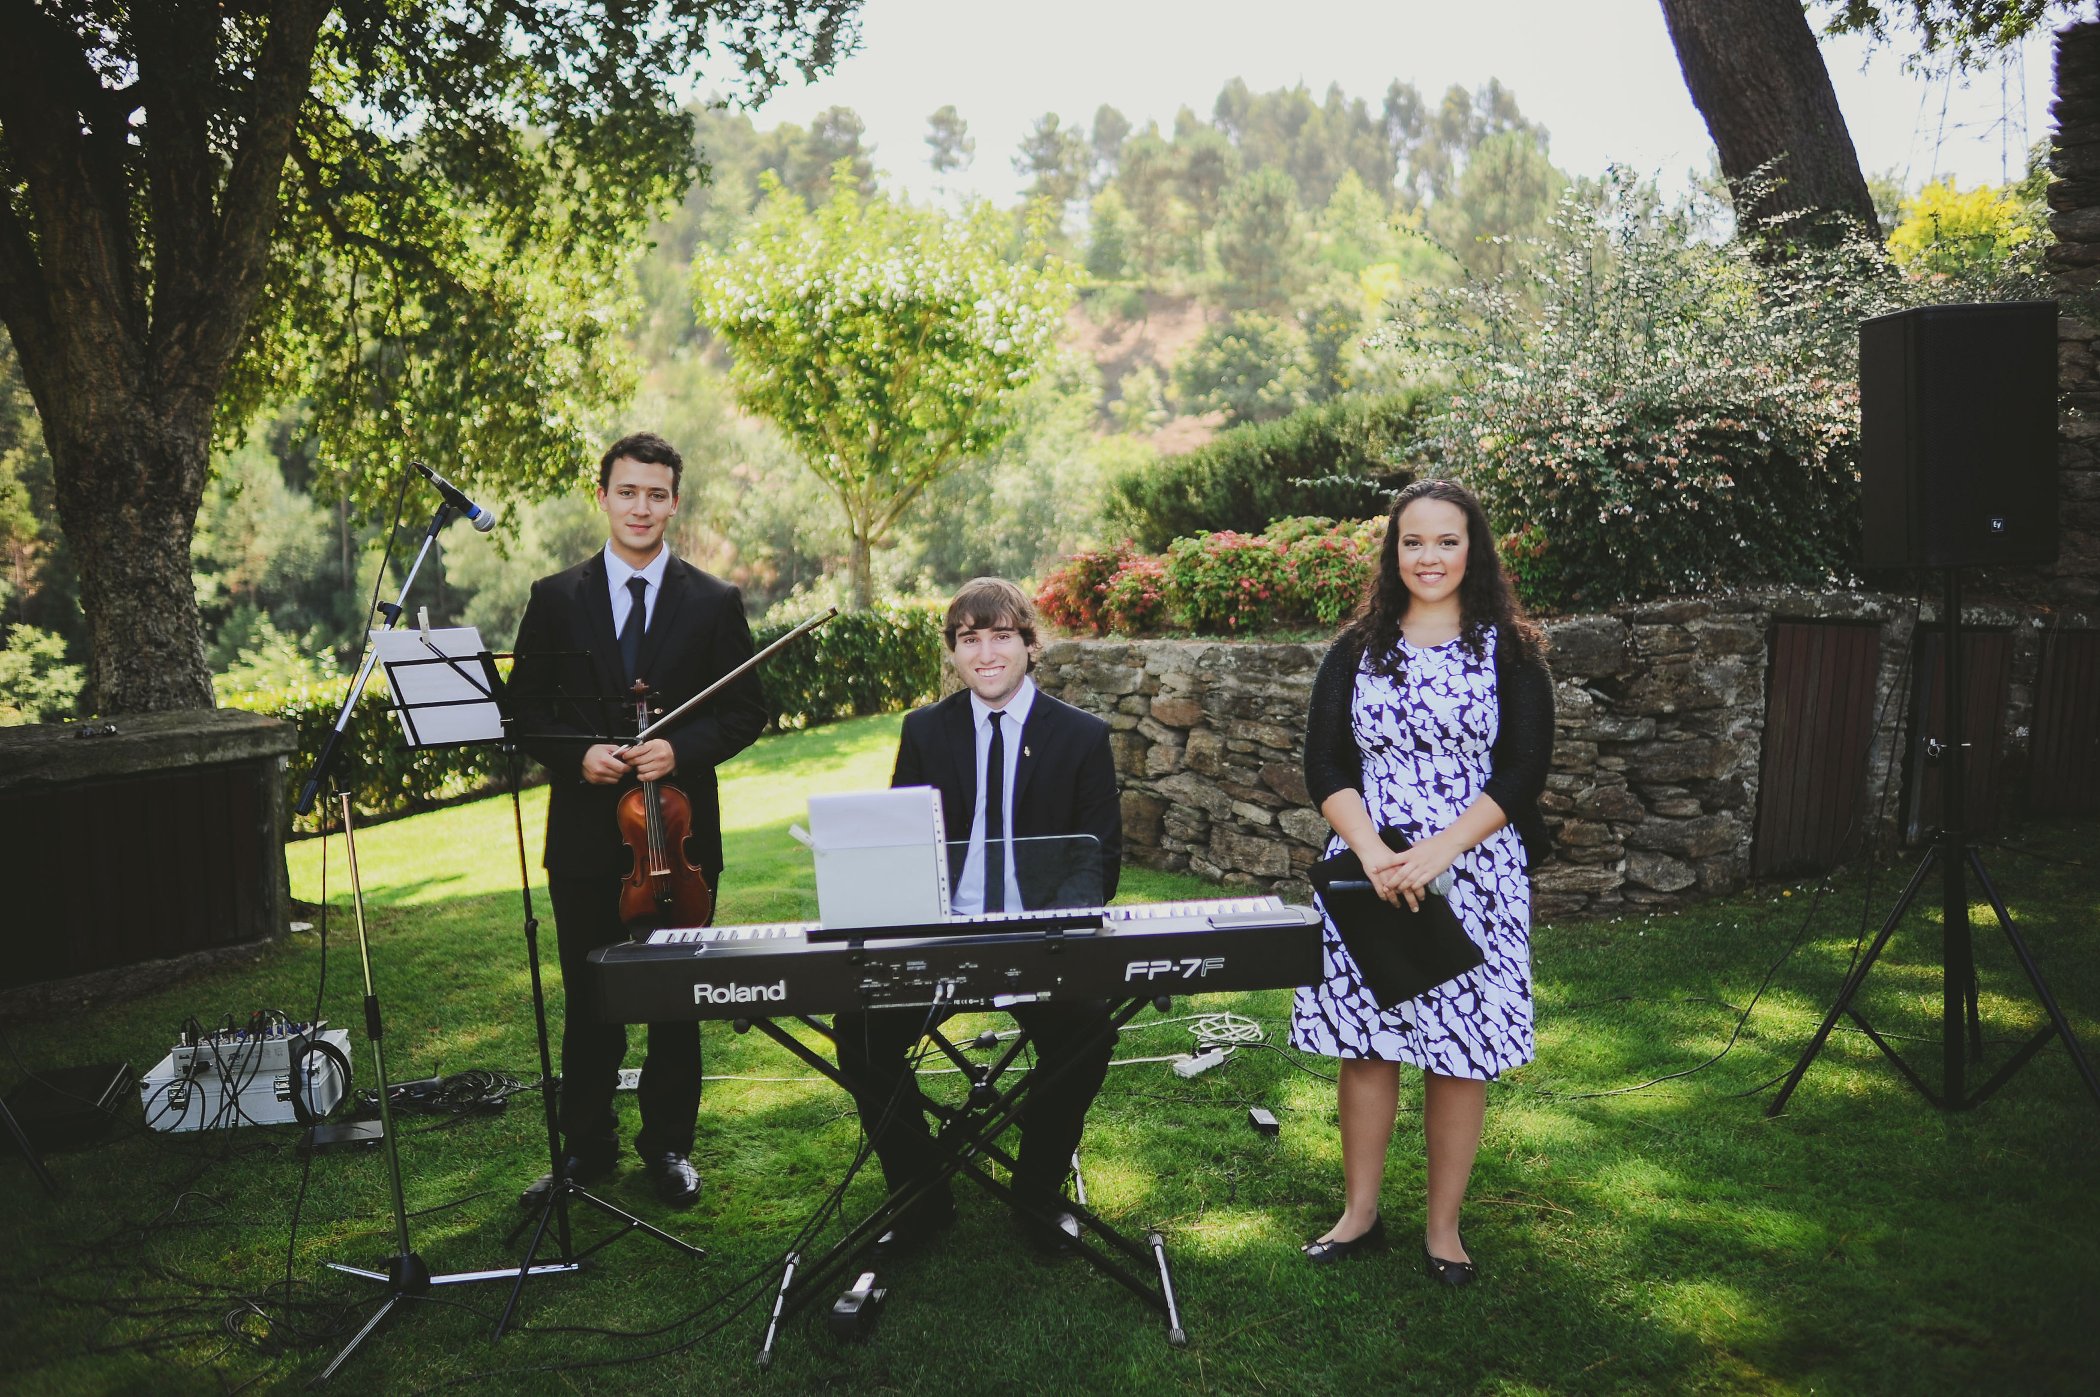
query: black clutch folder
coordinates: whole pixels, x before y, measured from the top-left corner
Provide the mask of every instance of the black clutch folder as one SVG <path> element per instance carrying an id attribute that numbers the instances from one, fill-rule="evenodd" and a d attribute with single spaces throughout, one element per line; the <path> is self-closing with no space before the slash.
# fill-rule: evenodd
<path id="1" fill-rule="evenodd" d="M 1358 856 L 1347 849 L 1313 865 L 1308 876 L 1372 996 L 1383 1011 L 1396 1007 L 1481 965 L 1484 958 L 1443 895 L 1423 893 L 1419 908 L 1411 910 L 1404 901 L 1397 907 L 1380 898 L 1367 878 Z M 1379 831 L 1389 848 L 1399 851 L 1409 843 L 1396 827 Z"/>

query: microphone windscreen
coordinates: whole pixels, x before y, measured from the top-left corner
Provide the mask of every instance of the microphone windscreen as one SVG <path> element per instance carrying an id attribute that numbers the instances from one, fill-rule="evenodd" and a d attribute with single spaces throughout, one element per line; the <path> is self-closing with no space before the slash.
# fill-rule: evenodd
<path id="1" fill-rule="evenodd" d="M 477 531 L 485 534 L 491 532 L 496 522 L 496 512 L 492 509 L 484 507 L 470 520 Z"/>

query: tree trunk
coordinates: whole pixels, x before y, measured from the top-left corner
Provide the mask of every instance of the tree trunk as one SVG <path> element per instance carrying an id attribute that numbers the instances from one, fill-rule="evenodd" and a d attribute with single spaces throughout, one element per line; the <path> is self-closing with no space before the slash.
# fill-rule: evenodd
<path id="1" fill-rule="evenodd" d="M 873 604 L 871 569 L 871 546 L 865 535 L 857 530 L 851 533 L 851 546 L 849 571 L 853 609 L 863 611 L 871 609 Z"/>
<path id="2" fill-rule="evenodd" d="M 282 177 L 330 0 L 272 0 L 231 129 L 213 106 L 224 5 L 158 0 L 129 9 L 138 56 L 132 81 L 116 87 L 122 65 L 101 63 L 94 25 L 19 2 L 0 7 L 0 159 L 13 191 L 0 202 L 0 306 L 53 458 L 59 518 L 75 557 L 92 645 L 88 701 L 100 713 L 213 706 L 190 564 L 190 545 L 204 489 L 216 398 L 244 344 L 267 274 Z"/>
<path id="3" fill-rule="evenodd" d="M 59 518 L 73 549 L 91 642 L 87 697 L 93 710 L 105 714 L 214 706 L 190 561 L 194 525 L 208 471 L 211 420 L 209 408 L 157 417 L 152 404 L 139 403 L 116 415 L 94 410 L 79 428 L 47 418 L 46 434 L 53 450 Z"/>
<path id="4" fill-rule="evenodd" d="M 1718 150 L 1722 171 L 1731 184 L 1746 179 L 1771 161 L 1776 182 L 1752 200 L 1738 202 L 1737 217 L 1745 229 L 1762 218 L 1796 213 L 1838 215 L 1871 230 L 1877 226 L 1873 203 L 1825 65 L 1800 0 L 1660 0 L 1689 93 L 1701 113 Z"/>

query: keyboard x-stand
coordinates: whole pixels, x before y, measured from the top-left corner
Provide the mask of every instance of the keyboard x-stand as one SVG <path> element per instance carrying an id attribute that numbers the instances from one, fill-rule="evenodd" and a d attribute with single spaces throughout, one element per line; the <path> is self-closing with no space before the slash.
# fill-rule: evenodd
<path id="1" fill-rule="evenodd" d="M 849 937 L 809 924 L 656 933 L 649 941 L 594 951 L 605 1010 L 628 1021 L 731 1016 L 738 1032 L 756 1028 L 820 1074 L 852 1093 L 852 1084 L 836 1065 L 782 1025 L 797 1023 L 828 1040 L 834 1035 L 815 1013 L 862 1007 L 926 1007 L 930 1021 L 952 1010 L 1000 1010 L 1017 1001 L 1107 999 L 1113 1006 L 1101 1033 L 1111 1038 L 1149 1003 L 1165 1013 L 1175 991 L 1227 992 L 1310 984 L 1319 974 L 1319 920 L 1311 910 L 1264 897 L 1014 916 L 956 936 L 956 927 L 859 929 Z M 935 1026 L 927 1036 L 972 1082 L 962 1107 L 931 1106 L 941 1124 L 934 1141 L 940 1162 L 932 1173 L 899 1190 L 806 1266 L 798 1252 L 787 1255 L 757 1361 L 769 1365 L 782 1320 L 829 1294 L 900 1217 L 930 1191 L 963 1173 L 1025 1216 L 1026 1204 L 984 1165 L 1012 1171 L 1015 1161 L 997 1141 L 1021 1116 L 1031 1092 L 1058 1078 L 1084 1055 L 1075 1052 L 1046 1075 L 1040 1063 L 1004 1082 L 1030 1041 L 1023 1031 L 990 1063 L 973 1062 Z M 1062 1204 L 1082 1225 L 1072 1251 L 1164 1316 L 1171 1345 L 1187 1342 L 1162 1236 L 1154 1229 L 1136 1243 L 1079 1201 Z"/>

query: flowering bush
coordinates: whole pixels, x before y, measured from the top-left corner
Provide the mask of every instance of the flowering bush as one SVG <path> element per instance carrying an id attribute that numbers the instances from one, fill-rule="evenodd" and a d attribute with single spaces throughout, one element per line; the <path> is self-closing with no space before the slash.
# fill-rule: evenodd
<path id="1" fill-rule="evenodd" d="M 1247 634 L 1275 623 L 1279 600 L 1294 589 L 1286 565 L 1287 548 L 1260 536 L 1224 531 L 1201 537 L 1177 539 L 1168 547 L 1165 566 L 1168 603 L 1176 619 L 1195 631 Z"/>
<path id="2" fill-rule="evenodd" d="M 1087 550 L 1070 556 L 1063 565 L 1052 571 L 1040 586 L 1034 602 L 1041 616 L 1053 625 L 1076 634 L 1104 635 L 1110 628 L 1104 609 L 1109 583 L 1135 554 L 1134 546 L 1127 540 L 1108 550 Z"/>
<path id="3" fill-rule="evenodd" d="M 1459 383 L 1428 431 L 1448 470 L 1473 488 L 1498 528 L 1521 591 L 1533 605 L 1557 609 L 1759 581 L 1823 582 L 1849 575 L 1857 563 L 1857 324 L 1862 318 L 1932 301 L 2000 299 L 2033 292 L 2014 281 L 1905 280 L 1879 245 L 1861 235 L 1834 247 L 1802 243 L 1781 260 L 1771 254 L 1785 229 L 1724 243 L 1703 235 L 1713 220 L 1695 206 L 1662 209 L 1652 189 L 1617 173 L 1598 190 L 1564 201 L 1542 253 L 1499 281 L 1425 292 L 1380 338 L 1456 375 Z"/>
<path id="4" fill-rule="evenodd" d="M 1384 520 L 1342 523 L 1314 516 L 1281 520 L 1263 535 L 1224 531 L 1174 540 L 1163 558 L 1139 553 L 1127 541 L 1113 550 L 1076 553 L 1044 583 L 1036 598 L 1039 611 L 1050 623 L 1079 634 L 1142 634 L 1173 630 L 1246 635 L 1281 627 L 1332 626 L 1356 606 L 1374 571 Z"/>
<path id="5" fill-rule="evenodd" d="M 1126 635 L 1148 633 L 1162 628 L 1168 621 L 1166 566 L 1159 558 L 1132 553 L 1104 587 L 1102 613 L 1105 629 Z"/>
<path id="6" fill-rule="evenodd" d="M 1333 626 L 1354 609 L 1376 570 L 1378 544 L 1383 535 L 1382 521 L 1371 521 L 1365 525 L 1335 525 L 1322 532 L 1305 534 L 1287 542 L 1286 568 L 1291 580 L 1291 611 L 1323 626 Z M 1276 538 L 1276 529 L 1270 529 L 1270 538 Z"/>

